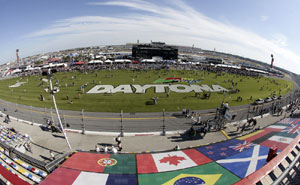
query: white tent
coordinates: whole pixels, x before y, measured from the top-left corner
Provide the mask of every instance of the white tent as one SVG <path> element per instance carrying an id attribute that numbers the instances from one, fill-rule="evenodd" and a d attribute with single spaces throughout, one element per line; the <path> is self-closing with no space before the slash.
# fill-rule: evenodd
<path id="1" fill-rule="evenodd" d="M 124 59 L 117 59 L 113 62 L 116 63 L 124 63 Z"/>
<path id="2" fill-rule="evenodd" d="M 106 60 L 104 63 L 108 64 L 112 64 L 114 62 L 110 60 Z"/>
<path id="3" fill-rule="evenodd" d="M 49 68 L 51 66 L 47 65 L 43 65 L 42 68 Z"/>
<path id="4" fill-rule="evenodd" d="M 145 63 L 155 63 L 156 61 L 152 59 L 144 59 L 140 62 Z"/>
<path id="5" fill-rule="evenodd" d="M 103 61 L 99 60 L 92 60 L 87 63 L 89 64 L 103 64 Z"/>
<path id="6" fill-rule="evenodd" d="M 124 62 L 127 63 L 131 63 L 132 61 L 128 59 L 124 59 Z"/>

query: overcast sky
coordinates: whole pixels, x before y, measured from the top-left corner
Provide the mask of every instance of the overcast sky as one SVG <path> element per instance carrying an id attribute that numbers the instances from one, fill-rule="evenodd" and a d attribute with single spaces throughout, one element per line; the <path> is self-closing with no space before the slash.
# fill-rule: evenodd
<path id="1" fill-rule="evenodd" d="M 298 31 L 300 30 L 299 12 L 300 0 L 290 0 L 286 2 L 281 0 L 253 0 L 249 1 L 231 0 L 222 1 L 212 0 L 154 0 L 150 1 L 136 0 L 105 1 L 71 0 L 0 0 L 0 63 L 5 63 L 16 59 L 15 50 L 20 48 L 20 58 L 40 53 L 84 46 L 106 45 L 113 44 L 124 44 L 138 41 L 142 42 L 161 41 L 170 44 L 193 46 L 209 50 L 215 49 L 219 51 L 234 54 L 259 60 L 270 64 L 270 55 L 273 54 L 275 59 L 274 65 L 281 67 L 296 73 L 300 75 L 300 39 Z"/>

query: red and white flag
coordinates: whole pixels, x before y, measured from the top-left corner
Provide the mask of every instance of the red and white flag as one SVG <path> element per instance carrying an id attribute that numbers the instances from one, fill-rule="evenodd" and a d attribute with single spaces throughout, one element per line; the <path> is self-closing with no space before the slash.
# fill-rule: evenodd
<path id="1" fill-rule="evenodd" d="M 198 151 L 194 149 L 189 149 L 187 150 L 177 151 L 171 152 L 152 154 L 140 154 L 136 156 L 137 158 L 137 165 L 138 173 L 153 173 L 169 171 L 177 170 L 196 166 L 207 163 L 213 161 Z"/>

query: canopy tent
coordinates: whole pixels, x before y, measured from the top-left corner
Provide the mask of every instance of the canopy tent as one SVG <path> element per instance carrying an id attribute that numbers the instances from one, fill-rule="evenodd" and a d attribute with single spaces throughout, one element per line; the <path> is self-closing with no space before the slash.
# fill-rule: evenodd
<path id="1" fill-rule="evenodd" d="M 75 62 L 75 65 L 84 65 L 86 63 L 83 61 L 79 61 L 81 62 Z"/>
<path id="2" fill-rule="evenodd" d="M 131 60 L 125 59 L 118 59 L 113 62 L 115 63 L 131 63 Z"/>
<path id="3" fill-rule="evenodd" d="M 114 62 L 110 60 L 107 60 L 103 62 L 106 64 L 112 64 Z"/>
<path id="4" fill-rule="evenodd" d="M 91 61 L 87 63 L 89 64 L 103 64 L 103 61 L 99 60 L 91 60 Z"/>
<path id="5" fill-rule="evenodd" d="M 144 59 L 140 62 L 145 63 L 155 63 L 156 61 L 152 59 Z"/>

